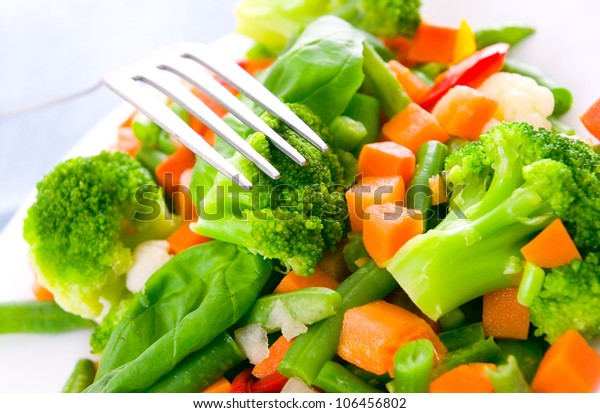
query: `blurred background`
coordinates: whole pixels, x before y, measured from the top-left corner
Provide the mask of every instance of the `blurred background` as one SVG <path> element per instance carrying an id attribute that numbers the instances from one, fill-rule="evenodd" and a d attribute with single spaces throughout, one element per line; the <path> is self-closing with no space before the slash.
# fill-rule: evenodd
<path id="1" fill-rule="evenodd" d="M 233 8 L 237 0 L 105 0 L 101 1 L 81 0 L 56 0 L 49 2 L 34 0 L 0 0 L 0 156 L 0 181 L 3 186 L 0 197 L 0 230 L 41 177 L 53 167 L 84 134 L 122 100 L 103 86 L 95 88 L 104 73 L 169 43 L 180 41 L 212 42 L 234 30 Z M 25 112 L 21 110 L 85 91 L 80 96 Z"/>

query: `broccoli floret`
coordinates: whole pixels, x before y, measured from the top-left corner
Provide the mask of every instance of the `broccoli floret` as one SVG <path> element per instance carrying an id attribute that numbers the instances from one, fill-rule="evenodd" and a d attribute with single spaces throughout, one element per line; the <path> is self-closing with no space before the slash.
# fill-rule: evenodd
<path id="1" fill-rule="evenodd" d="M 537 328 L 535 332 L 536 336 L 543 336 L 551 343 L 568 330 L 575 329 L 588 339 L 600 335 L 600 255 L 596 253 L 589 253 L 582 261 L 576 260 L 570 264 L 550 270 L 545 278 L 541 292 L 534 298 L 530 307 L 531 321 Z"/>
<path id="2" fill-rule="evenodd" d="M 142 241 L 153 239 L 165 239 L 178 225 L 169 215 L 160 190 L 140 163 L 126 154 L 118 152 L 104 152 L 93 157 L 70 159 L 60 164 L 37 184 L 37 199 L 28 211 L 24 224 L 24 237 L 30 246 L 30 257 L 38 275 L 40 284 L 52 292 L 57 303 L 66 310 L 87 318 L 97 317 L 102 311 L 104 302 L 114 303 L 121 298 L 125 284 L 123 275 L 132 265 L 131 249 Z"/>
<path id="3" fill-rule="evenodd" d="M 300 152 L 307 160 L 307 164 L 301 167 L 280 151 L 273 147 L 262 133 L 253 133 L 247 141 L 281 173 L 280 180 L 272 180 L 249 161 L 238 153 L 229 161 L 253 183 L 252 191 L 244 191 L 222 175 L 218 175 L 199 208 L 199 219 L 191 228 L 203 235 L 242 246 L 262 256 L 281 260 L 285 266 L 302 275 L 310 275 L 326 249 L 333 249 L 338 242 L 349 230 L 347 205 L 344 198 L 345 188 L 342 184 L 344 177 L 344 170 L 334 151 L 322 152 L 271 115 L 265 113 L 263 120 Z M 289 107 L 326 141 L 330 138 L 327 128 L 305 105 L 290 103 Z"/>
<path id="4" fill-rule="evenodd" d="M 417 29 L 421 20 L 419 10 L 421 4 L 421 0 L 350 0 L 342 3 L 348 4 L 340 6 L 342 9 L 352 5 L 356 10 L 357 15 L 355 19 L 351 19 L 350 22 L 363 29 L 377 36 L 389 38 L 401 36 L 408 37 L 412 37 Z"/>
<path id="5" fill-rule="evenodd" d="M 126 293 L 119 302 L 111 306 L 109 311 L 98 326 L 94 330 L 90 338 L 90 344 L 92 353 L 97 354 L 101 354 L 105 347 L 112 333 L 123 318 L 133 299 L 133 295 L 129 293 Z"/>
<path id="6" fill-rule="evenodd" d="M 450 210 L 447 217 L 434 229 L 412 239 L 401 248 L 386 266 L 417 305 L 430 318 L 435 319 L 470 300 L 489 292 L 516 285 L 516 274 L 521 271 L 521 248 L 538 232 L 556 218 L 562 219 L 570 229 L 580 252 L 599 248 L 600 210 L 597 203 L 600 186 L 600 157 L 587 146 L 571 138 L 543 130 L 537 131 L 525 123 L 503 123 L 480 137 L 480 142 L 470 144 L 454 153 L 448 160 L 446 174 L 453 192 L 450 199 Z"/>

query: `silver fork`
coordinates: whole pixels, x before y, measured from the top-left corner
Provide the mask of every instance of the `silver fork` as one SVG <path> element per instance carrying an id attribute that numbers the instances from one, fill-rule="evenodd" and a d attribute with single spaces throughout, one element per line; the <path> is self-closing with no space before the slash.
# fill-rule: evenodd
<path id="1" fill-rule="evenodd" d="M 275 146 L 301 166 L 307 162 L 301 154 L 215 79 L 207 70 L 213 73 L 282 121 L 301 136 L 323 152 L 328 149 L 325 142 L 282 102 L 255 79 L 235 63 L 222 58 L 208 46 L 195 43 L 183 43 L 173 45 L 150 56 L 106 74 L 104 80 L 107 86 L 138 109 L 193 152 L 244 189 L 252 189 L 252 183 L 231 165 L 211 146 L 169 108 L 163 99 L 154 92 L 158 91 L 178 104 L 237 150 L 273 179 L 278 179 L 281 175 L 273 166 L 206 105 L 181 83 L 182 78 L 205 93 L 254 130 L 265 134 Z"/>

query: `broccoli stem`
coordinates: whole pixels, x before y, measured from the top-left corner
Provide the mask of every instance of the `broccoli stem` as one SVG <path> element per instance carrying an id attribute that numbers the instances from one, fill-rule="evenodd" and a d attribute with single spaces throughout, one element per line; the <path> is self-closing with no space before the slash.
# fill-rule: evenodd
<path id="1" fill-rule="evenodd" d="M 190 228 L 194 231 L 202 235 L 229 243 L 246 246 L 251 237 L 251 232 L 252 228 L 248 221 L 234 216 L 230 214 L 226 214 L 225 216 L 218 219 L 213 218 L 199 219 L 196 224 L 191 224 Z"/>

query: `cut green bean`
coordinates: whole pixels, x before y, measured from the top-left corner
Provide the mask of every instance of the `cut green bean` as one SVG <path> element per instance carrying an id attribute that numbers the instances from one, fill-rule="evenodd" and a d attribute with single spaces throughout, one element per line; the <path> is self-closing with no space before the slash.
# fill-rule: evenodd
<path id="1" fill-rule="evenodd" d="M 496 370 L 486 367 L 486 371 L 492 383 L 495 393 L 530 393 L 531 390 L 520 369 L 519 368 L 516 358 L 512 355 L 508 357 L 506 364 L 498 365 Z"/>
<path id="2" fill-rule="evenodd" d="M 349 241 L 344 247 L 343 250 L 344 258 L 347 266 L 350 271 L 353 272 L 357 271 L 359 268 L 356 263 L 359 259 L 368 258 L 369 255 L 364 245 L 362 237 L 362 233 L 351 233 L 348 235 Z"/>
<path id="3" fill-rule="evenodd" d="M 395 393 L 423 393 L 428 391 L 431 380 L 435 353 L 431 340 L 420 339 L 408 343 L 400 347 L 397 351 L 394 358 L 394 383 L 393 388 Z"/>
<path id="4" fill-rule="evenodd" d="M 330 145 L 335 148 L 351 151 L 361 143 L 368 133 L 366 127 L 359 121 L 347 116 L 342 115 L 335 118 L 329 126 L 331 137 Z"/>
<path id="5" fill-rule="evenodd" d="M 412 72 L 416 74 L 421 74 L 427 78 L 431 80 L 431 82 L 435 83 L 436 78 L 448 69 L 448 66 L 444 64 L 432 62 L 417 66 L 411 69 Z"/>
<path id="6" fill-rule="evenodd" d="M 160 151 L 146 147 L 142 147 L 137 151 L 135 156 L 140 163 L 149 171 L 154 175 L 157 167 L 163 162 L 167 159 L 168 155 Z"/>
<path id="7" fill-rule="evenodd" d="M 475 38 L 478 50 L 497 43 L 507 43 L 511 46 L 515 46 L 527 38 L 535 33 L 535 29 L 530 27 L 512 26 L 505 26 L 507 27 L 495 28 L 488 28 L 475 31 Z"/>
<path id="8" fill-rule="evenodd" d="M 491 337 L 485 340 L 481 340 L 464 347 L 462 347 L 448 353 L 446 359 L 444 359 L 443 364 L 446 370 L 450 370 L 460 365 L 476 362 L 495 362 L 500 354 L 500 347 L 495 343 L 494 339 Z"/>
<path id="9" fill-rule="evenodd" d="M 74 369 L 64 386 L 61 393 L 80 393 L 93 383 L 96 372 L 96 368 L 94 362 L 88 359 L 80 359 L 76 364 Z"/>
<path id="10" fill-rule="evenodd" d="M 440 317 L 438 321 L 443 331 L 452 330 L 464 326 L 466 323 L 466 318 L 464 312 L 459 308 L 457 308 Z"/>
<path id="11" fill-rule="evenodd" d="M 378 139 L 380 128 L 380 116 L 381 106 L 378 100 L 370 96 L 360 93 L 356 93 L 352 98 L 343 113 L 343 115 L 351 118 L 362 123 L 366 127 L 367 133 L 363 139 L 358 143 L 354 149 L 354 154 L 357 155 L 361 148 L 366 144 L 374 142 Z"/>
<path id="12" fill-rule="evenodd" d="M 503 69 L 504 72 L 515 73 L 532 78 L 541 86 L 548 88 L 552 93 L 554 97 L 555 105 L 552 115 L 555 116 L 560 116 L 566 113 L 571 108 L 573 100 L 572 94 L 568 89 L 561 87 L 552 79 L 538 69 L 518 61 L 506 58 Z"/>
<path id="13" fill-rule="evenodd" d="M 440 333 L 439 337 L 442 342 L 448 351 L 453 351 L 485 339 L 485 335 L 482 323 L 478 322 L 478 323 L 471 324 L 451 330 Z"/>
<path id="14" fill-rule="evenodd" d="M 548 118 L 552 126 L 552 130 L 558 133 L 562 133 L 566 135 L 571 136 L 575 135 L 575 130 L 570 126 L 566 124 L 556 117 L 552 116 Z"/>
<path id="15" fill-rule="evenodd" d="M 343 366 L 354 375 L 368 384 L 374 387 L 381 389 L 385 389 L 386 385 L 391 379 L 389 374 L 385 373 L 381 375 L 376 374 L 365 370 L 351 363 L 348 363 Z"/>
<path id="16" fill-rule="evenodd" d="M 500 352 L 497 363 L 505 363 L 511 355 L 515 357 L 518 363 L 520 369 L 527 382 L 531 382 L 546 351 L 549 345 L 546 341 L 541 338 L 535 337 L 530 337 L 526 340 L 498 339 L 497 343 L 500 348 Z"/>
<path id="17" fill-rule="evenodd" d="M 517 297 L 518 302 L 522 305 L 528 307 L 530 306 L 533 300 L 539 293 L 541 291 L 545 276 L 544 270 L 531 262 L 527 261 L 525 265 L 522 278 L 519 287 Z"/>
<path id="18" fill-rule="evenodd" d="M 96 325 L 94 322 L 66 312 L 53 301 L 25 301 L 27 302 L 5 303 L 0 304 L 0 334 L 11 333 L 60 333 L 79 329 L 92 328 Z"/>
<path id="19" fill-rule="evenodd" d="M 334 315 L 340 306 L 341 302 L 341 297 L 339 293 L 328 288 L 318 287 L 311 287 L 295 291 L 284 293 L 270 295 L 259 298 L 244 318 L 240 321 L 239 325 L 259 324 L 262 327 L 269 333 L 278 331 L 278 328 L 271 328 L 267 327 L 269 317 L 279 300 L 283 306 L 294 320 L 306 325 L 310 325 Z"/>
<path id="20" fill-rule="evenodd" d="M 366 88 L 381 104 L 383 111 L 390 120 L 392 118 L 401 111 L 412 102 L 394 75 L 387 66 L 371 45 L 365 42 L 363 51 L 364 59 L 363 66 L 365 74 L 365 82 Z"/>
<path id="21" fill-rule="evenodd" d="M 339 338 L 345 311 L 351 308 L 365 304 L 383 298 L 397 288 L 398 284 L 386 269 L 379 267 L 370 259 L 366 264 L 340 284 L 336 291 L 341 295 L 342 301 L 336 314 L 309 327 L 307 332 L 297 337 L 286 353 L 277 370 L 287 377 L 298 377 L 311 386 L 324 364 L 335 356 L 339 342 Z"/>
<path id="22" fill-rule="evenodd" d="M 246 358 L 245 354 L 229 334 L 223 332 L 204 348 L 191 354 L 184 359 L 171 371 L 162 377 L 153 385 L 146 392 L 175 393 L 188 393 L 201 391 L 221 377 L 229 370 L 238 364 Z"/>
<path id="23" fill-rule="evenodd" d="M 379 393 L 381 391 L 375 387 L 368 384 L 343 366 L 333 361 L 327 361 L 322 368 L 314 381 L 314 385 L 330 393 Z"/>

